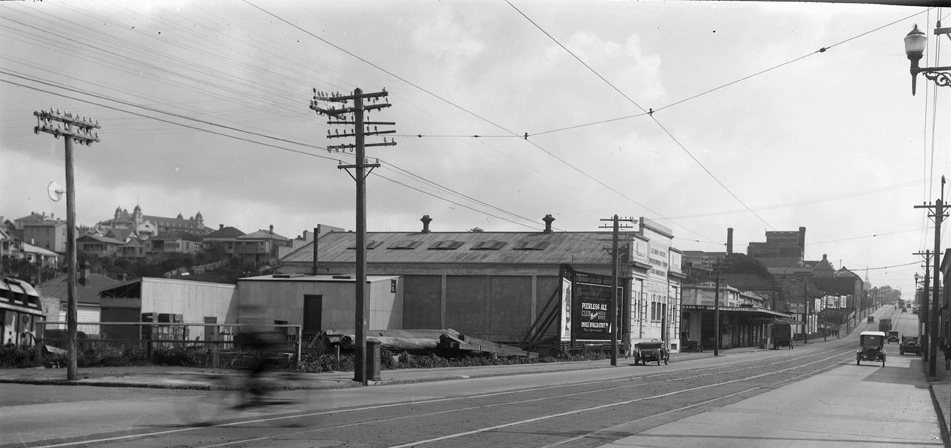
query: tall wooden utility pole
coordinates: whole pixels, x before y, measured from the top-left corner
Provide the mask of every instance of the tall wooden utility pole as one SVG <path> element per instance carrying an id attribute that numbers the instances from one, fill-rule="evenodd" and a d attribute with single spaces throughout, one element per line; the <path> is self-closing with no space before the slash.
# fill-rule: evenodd
<path id="1" fill-rule="evenodd" d="M 355 339 L 354 380 L 368 385 L 366 350 L 366 332 L 369 322 L 369 315 L 366 300 L 366 192 L 366 178 L 373 168 L 380 167 L 379 163 L 369 163 L 365 156 L 365 148 L 375 146 L 395 146 L 397 142 L 384 138 L 383 143 L 364 144 L 364 136 L 390 134 L 396 130 L 377 130 L 377 126 L 395 125 L 395 122 L 372 122 L 364 120 L 364 113 L 389 107 L 388 94 L 384 88 L 381 92 L 364 94 L 358 87 L 351 95 L 319 92 L 315 89 L 310 108 L 320 115 L 327 115 L 329 125 L 346 125 L 353 126 L 349 132 L 331 134 L 328 129 L 327 138 L 354 138 L 354 144 L 331 145 L 327 147 L 328 151 L 346 152 L 355 152 L 355 163 L 351 165 L 341 163 L 337 168 L 346 170 L 356 182 L 356 271 L 355 300 Z M 334 105 L 321 107 L 321 102 L 340 103 L 340 107 Z M 380 98 L 386 99 L 386 103 L 379 103 Z M 365 100 L 372 103 L 365 105 Z M 352 167 L 354 173 L 349 172 Z"/>
<path id="2" fill-rule="evenodd" d="M 611 366 L 617 366 L 617 357 L 618 347 L 617 342 L 619 334 L 618 327 L 618 293 L 620 253 L 619 250 L 619 229 L 621 228 L 619 222 L 622 220 L 629 222 L 633 222 L 632 218 L 620 218 L 615 214 L 612 218 L 600 220 L 612 222 L 612 247 L 610 251 L 612 263 L 612 286 L 609 321 L 611 333 L 610 337 L 611 341 Z M 630 228 L 630 226 L 626 226 L 623 228 Z"/>
<path id="3" fill-rule="evenodd" d="M 925 315 L 927 332 L 924 348 L 930 362 L 928 366 L 929 376 L 936 376 L 938 325 L 938 315 L 940 308 L 940 278 L 939 274 L 940 260 L 940 244 L 941 226 L 943 218 L 947 216 L 943 206 L 943 193 L 945 182 L 945 176 L 941 176 L 941 198 L 936 200 L 935 205 L 923 204 L 914 208 L 927 208 L 932 214 L 928 215 L 934 219 L 935 225 L 933 273 L 932 302 L 928 308 L 929 312 Z M 924 298 L 924 304 L 928 303 L 927 294 Z"/>
<path id="4" fill-rule="evenodd" d="M 37 119 L 37 126 L 33 127 L 36 134 L 42 132 L 51 134 L 58 138 L 63 135 L 65 142 L 66 186 L 67 204 L 67 329 L 68 334 L 67 361 L 67 380 L 75 380 L 77 373 L 77 346 L 76 341 L 78 312 L 76 280 L 77 249 L 76 244 L 75 201 L 73 158 L 73 142 L 88 146 L 95 142 L 99 142 L 98 133 L 92 130 L 101 128 L 98 121 L 73 115 L 67 111 L 61 112 L 52 108 L 48 111 L 33 112 Z"/>

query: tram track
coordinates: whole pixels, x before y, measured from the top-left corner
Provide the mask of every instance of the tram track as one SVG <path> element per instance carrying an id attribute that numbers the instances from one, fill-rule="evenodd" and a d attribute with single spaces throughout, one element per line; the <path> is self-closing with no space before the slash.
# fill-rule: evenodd
<path id="1" fill-rule="evenodd" d="M 450 395 L 441 397 L 317 411 L 295 410 L 280 414 L 238 419 L 200 428 L 186 427 L 67 442 L 46 446 L 107 445 L 124 445 L 134 440 L 137 445 L 149 446 L 151 441 L 160 442 L 155 446 L 168 446 L 162 440 L 184 434 L 200 441 L 189 445 L 210 447 L 260 443 L 284 437 L 299 437 L 340 440 L 345 433 L 371 433 L 395 427 L 417 427 L 429 421 L 447 422 L 436 437 L 416 438 L 395 446 L 438 445 L 470 436 L 479 437 L 537 424 L 564 426 L 571 417 L 592 414 L 610 416 L 622 409 L 626 417 L 620 421 L 606 418 L 603 426 L 582 434 L 596 435 L 618 425 L 646 424 L 704 410 L 725 401 L 758 393 L 851 362 L 852 346 L 844 341 L 785 353 L 769 352 L 770 356 L 705 367 L 674 365 L 656 372 L 642 373 L 642 367 L 631 367 L 633 375 L 604 379 L 572 382 L 483 393 Z M 230 428 L 251 428 L 271 434 L 219 436 L 212 441 L 201 435 L 205 432 L 225 432 Z M 569 439 L 588 437 L 575 433 L 551 444 L 529 442 L 524 446 L 551 446 L 575 443 Z M 475 427 L 456 428 L 457 421 L 482 421 Z M 668 406 L 666 402 L 675 402 L 678 406 Z"/>

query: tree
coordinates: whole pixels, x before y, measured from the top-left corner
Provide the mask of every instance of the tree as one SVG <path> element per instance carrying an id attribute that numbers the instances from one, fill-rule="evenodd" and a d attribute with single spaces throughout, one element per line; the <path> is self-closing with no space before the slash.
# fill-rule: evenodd
<path id="1" fill-rule="evenodd" d="M 468 232 L 476 233 L 480 233 L 485 231 L 482 228 L 478 227 L 474 227 L 470 229 L 469 228 Z"/>

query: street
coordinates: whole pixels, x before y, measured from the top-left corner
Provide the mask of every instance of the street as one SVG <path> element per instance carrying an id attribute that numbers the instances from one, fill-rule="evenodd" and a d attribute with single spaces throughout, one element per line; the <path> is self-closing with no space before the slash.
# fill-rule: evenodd
<path id="1" fill-rule="evenodd" d="M 327 390 L 281 392 L 280 397 L 297 399 L 298 403 L 230 413 L 204 427 L 183 425 L 181 410 L 207 405 L 213 391 L 58 386 L 2 385 L 1 446 L 358 446 L 391 447 L 428 446 L 563 446 L 574 447 L 619 446 L 788 446 L 796 441 L 811 446 L 942 445 L 936 415 L 918 357 L 897 355 L 897 347 L 891 344 L 886 368 L 872 363 L 854 364 L 856 339 L 854 335 L 837 340 L 815 341 L 792 350 L 758 351 L 692 359 L 667 365 L 631 366 L 631 360 L 621 359 L 616 368 Z"/>

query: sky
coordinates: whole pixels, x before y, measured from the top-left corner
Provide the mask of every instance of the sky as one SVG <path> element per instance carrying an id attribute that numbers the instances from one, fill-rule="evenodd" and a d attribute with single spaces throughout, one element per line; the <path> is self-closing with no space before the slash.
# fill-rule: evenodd
<path id="1" fill-rule="evenodd" d="M 418 232 L 423 214 L 432 217 L 432 231 L 532 231 L 544 229 L 543 217 L 551 213 L 555 231 L 593 231 L 614 215 L 649 218 L 672 228 L 679 250 L 723 251 L 728 227 L 734 229 L 734 251 L 745 253 L 748 242 L 765 241 L 765 232 L 806 229 L 805 258 L 852 269 L 875 285 L 900 288 L 908 299 L 923 258 L 913 253 L 935 248 L 933 225 L 919 205 L 942 197 L 941 175 L 949 174 L 951 134 L 945 102 L 951 90 L 919 77 L 914 97 L 902 40 L 915 24 L 931 36 L 922 66 L 948 65 L 950 41 L 941 43 L 930 31 L 951 9 L 845 4 L 748 2 L 356 1 L 53 1 L 0 3 L 0 215 L 12 220 L 37 211 L 65 218 L 67 203 L 47 198 L 50 181 L 65 185 L 64 140 L 33 132 L 36 110 L 62 109 L 100 121 L 99 142 L 74 148 L 77 223 L 88 225 L 111 218 L 117 207 L 165 217 L 203 215 L 207 227 L 233 226 L 247 233 L 273 226 L 276 233 L 293 238 L 321 224 L 355 230 L 355 181 L 337 165 L 354 163 L 353 153 L 326 150 L 347 140 L 326 138 L 336 128 L 308 107 L 315 89 L 322 92 L 387 91 L 391 107 L 370 114 L 369 120 L 394 122 L 396 146 L 367 148 L 367 157 L 381 164 L 367 178 L 367 230 Z"/>

